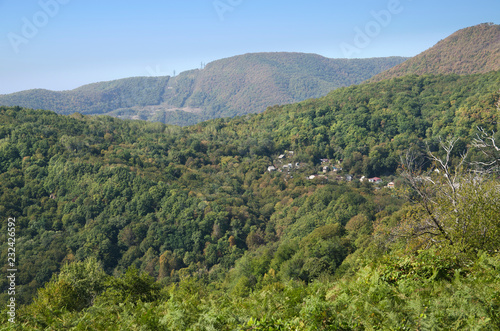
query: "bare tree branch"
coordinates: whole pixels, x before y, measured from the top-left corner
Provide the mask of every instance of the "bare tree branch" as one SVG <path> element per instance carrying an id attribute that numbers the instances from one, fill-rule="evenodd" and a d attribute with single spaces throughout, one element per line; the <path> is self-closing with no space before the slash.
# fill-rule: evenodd
<path id="1" fill-rule="evenodd" d="M 425 235 L 436 236 L 441 236 L 447 240 L 451 245 L 455 244 L 436 213 L 435 206 L 437 202 L 435 198 L 438 192 L 447 197 L 452 203 L 456 213 L 457 195 L 457 190 L 459 186 L 457 174 L 462 167 L 467 156 L 467 152 L 463 154 L 457 167 L 452 171 L 450 163 L 453 149 L 458 139 L 455 139 L 444 142 L 440 140 L 440 145 L 446 153 L 444 160 L 438 157 L 430 151 L 427 145 L 427 159 L 432 161 L 439 173 L 439 182 L 432 179 L 432 171 L 424 175 L 422 169 L 423 161 L 421 155 L 408 151 L 402 160 L 403 170 L 402 175 L 420 198 L 420 203 L 430 220 L 424 228 L 415 227 L 413 230 L 415 236 L 421 236 Z M 430 228 L 435 231 L 429 231 Z M 440 182 L 444 179 L 444 183 Z"/>

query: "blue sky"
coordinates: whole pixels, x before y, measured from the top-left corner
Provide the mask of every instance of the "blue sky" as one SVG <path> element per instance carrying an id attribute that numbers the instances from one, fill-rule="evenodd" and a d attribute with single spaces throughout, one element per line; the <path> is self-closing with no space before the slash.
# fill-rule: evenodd
<path id="1" fill-rule="evenodd" d="M 200 63 L 251 52 L 265 52 L 282 51 L 316 53 L 331 58 L 355 57 L 362 58 L 398 55 L 413 56 L 425 50 L 459 29 L 485 22 L 500 23 L 500 0 L 453 1 L 405 0 L 360 0 L 356 1 L 318 0 L 309 1 L 257 0 L 156 0 L 131 1 L 101 0 L 0 0 L 0 94 L 35 88 L 59 90 L 72 89 L 87 83 L 137 76 L 166 75 L 200 67 Z M 360 30 L 365 36 L 359 37 Z"/>

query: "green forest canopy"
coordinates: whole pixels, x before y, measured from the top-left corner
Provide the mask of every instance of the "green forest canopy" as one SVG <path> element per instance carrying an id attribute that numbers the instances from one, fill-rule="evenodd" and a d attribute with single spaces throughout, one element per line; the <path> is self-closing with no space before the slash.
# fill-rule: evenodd
<path id="1" fill-rule="evenodd" d="M 208 121 L 186 128 L 136 121 L 124 121 L 109 117 L 67 116 L 16 107 L 0 107 L 0 207 L 2 215 L 17 218 L 16 247 L 19 271 L 18 280 L 19 319 L 26 329 L 52 327 L 83 327 L 80 320 L 93 321 L 86 328 L 109 329 L 123 325 L 140 325 L 158 329 L 232 329 L 237 328 L 360 329 L 374 327 L 403 328 L 499 326 L 498 254 L 494 252 L 476 252 L 463 259 L 451 249 L 408 251 L 404 240 L 392 237 L 392 230 L 419 206 L 405 201 L 396 190 L 378 190 L 371 183 L 307 180 L 305 176 L 319 172 L 321 157 L 339 161 L 345 173 L 396 179 L 401 153 L 411 147 L 440 152 L 436 138 L 461 137 L 452 158 L 458 158 L 477 132 L 476 126 L 497 132 L 500 72 L 467 76 L 447 75 L 412 76 L 335 90 L 323 98 L 269 109 L 263 114 Z M 289 161 L 303 166 L 292 175 L 266 171 L 285 150 L 294 152 Z M 6 223 L 2 222 L 2 258 L 6 261 Z M 0 296 L 3 303 L 9 298 L 4 290 Z M 470 151 L 471 158 L 479 157 L 479 152 Z"/>

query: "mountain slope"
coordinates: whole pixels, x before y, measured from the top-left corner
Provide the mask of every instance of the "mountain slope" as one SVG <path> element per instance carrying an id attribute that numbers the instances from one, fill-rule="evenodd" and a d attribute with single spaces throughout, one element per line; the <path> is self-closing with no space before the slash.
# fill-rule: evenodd
<path id="1" fill-rule="evenodd" d="M 376 81 L 413 74 L 421 75 L 430 73 L 433 74 L 447 74 L 451 73 L 460 74 L 464 74 L 485 73 L 491 71 L 500 70 L 500 25 L 496 25 L 491 23 L 486 23 L 460 30 L 445 39 L 440 41 L 436 45 L 420 54 L 392 68 L 373 77 L 370 81 Z"/>
<path id="2" fill-rule="evenodd" d="M 405 58 L 397 57 L 366 59 L 330 59 L 314 54 L 288 53 L 257 53 L 238 56 L 211 62 L 202 70 L 193 70 L 181 73 L 176 77 L 138 77 L 86 85 L 70 91 L 29 90 L 7 95 L 0 95 L 0 105 L 26 107 L 36 109 L 49 109 L 61 114 L 70 114 L 76 112 L 84 114 L 106 114 L 121 118 L 142 119 L 182 125 L 192 124 L 203 120 L 225 116 L 231 116 L 262 112 L 269 106 L 300 101 L 310 98 L 323 96 L 333 89 L 359 83 L 404 61 Z"/>
<path id="3" fill-rule="evenodd" d="M 320 172 L 320 159 L 328 158 L 335 164 L 340 161 L 345 175 L 385 176 L 394 180 L 401 154 L 410 147 L 426 146 L 435 151 L 437 137 L 460 136 L 454 156 L 458 157 L 480 126 L 489 132 L 499 130 L 500 71 L 466 76 L 455 75 L 411 76 L 338 89 L 321 98 L 290 105 L 273 107 L 261 114 L 213 120 L 183 128 L 139 121 L 123 121 L 115 118 L 77 115 L 61 116 L 52 112 L 0 107 L 0 198 L 0 211 L 9 217 L 16 217 L 19 226 L 16 239 L 20 273 L 17 299 L 27 300 L 66 262 L 96 256 L 110 274 L 118 274 L 133 265 L 160 279 L 174 280 L 187 274 L 207 270 L 223 278 L 245 253 L 269 244 L 270 255 L 279 244 L 286 252 L 294 237 L 302 242 L 302 252 L 282 254 L 276 268 L 278 277 L 299 277 L 304 281 L 316 279 L 322 272 L 333 273 L 348 253 L 351 239 L 345 237 L 347 246 L 336 244 L 334 252 L 322 249 L 314 252 L 307 249 L 307 237 L 317 228 L 336 234 L 324 226 L 339 224 L 339 236 L 353 217 L 361 213 L 373 221 L 397 210 L 400 204 L 384 190 L 376 198 L 370 188 L 355 184 L 353 188 L 330 176 L 326 188 L 322 181 L 305 179 Z M 272 164 L 281 170 L 286 163 L 300 164 L 289 172 L 267 171 Z M 256 278 L 262 277 L 271 267 L 269 258 L 266 266 Z M 315 257 L 325 257 L 326 264 L 315 263 Z M 6 288 L 8 278 L 0 279 L 0 287 Z M 7 253 L 7 240 L 3 240 L 1 250 Z M 287 154 L 285 164 L 281 163 L 279 154 Z M 0 296 L 0 304 L 7 298 L 5 290 Z M 8 233 L 5 221 L 1 226 L 3 233 Z M 311 259 L 309 264 L 300 263 L 301 259 Z M 249 275 L 245 268 L 241 275 Z"/>
<path id="4" fill-rule="evenodd" d="M 366 59 L 330 59 L 314 54 L 288 53 L 257 53 L 243 55 L 213 62 L 207 65 L 204 70 L 190 73 L 196 78 L 191 86 L 192 92 L 180 105 L 194 108 L 201 107 L 205 109 L 215 117 L 238 115 L 263 111 L 268 106 L 294 102 L 311 98 L 323 96 L 335 88 L 356 84 L 372 76 L 385 67 L 392 67 L 404 60 L 398 57 Z M 183 89 L 174 88 L 165 98 L 168 103 L 175 104 L 170 96 L 188 89 L 179 81 L 187 79 L 184 76 L 173 80 L 175 87 L 178 83 Z"/>

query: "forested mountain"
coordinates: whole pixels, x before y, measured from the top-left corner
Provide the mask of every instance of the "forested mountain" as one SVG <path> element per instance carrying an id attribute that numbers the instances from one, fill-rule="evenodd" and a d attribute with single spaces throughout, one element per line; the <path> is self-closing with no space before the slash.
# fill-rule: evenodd
<path id="1" fill-rule="evenodd" d="M 290 53 L 257 53 L 238 56 L 211 62 L 204 69 L 184 72 L 175 77 L 139 77 L 86 85 L 74 90 L 58 92 L 39 89 L 24 91 L 7 95 L 0 95 L 0 105 L 52 110 L 60 114 L 70 114 L 76 112 L 84 114 L 104 114 L 127 119 L 141 119 L 181 125 L 193 124 L 207 119 L 263 112 L 268 106 L 290 103 L 323 96 L 334 89 L 359 83 L 406 60 L 406 58 L 398 57 L 363 59 L 330 59 L 314 54 Z"/>
<path id="2" fill-rule="evenodd" d="M 398 57 L 363 59 L 330 59 L 314 54 L 290 53 L 281 53 L 263 53 L 247 54 L 217 61 L 210 63 L 201 71 L 188 72 L 183 76 L 176 77 L 171 84 L 172 89 L 168 90 L 164 97 L 166 104 L 176 107 L 184 107 L 196 109 L 203 109 L 203 113 L 207 118 L 224 117 L 262 112 L 269 106 L 291 103 L 307 99 L 320 97 L 337 88 L 357 84 L 406 60 L 406 58 Z"/>
<path id="3" fill-rule="evenodd" d="M 478 25 L 462 29 L 441 41 L 431 48 L 412 58 L 392 68 L 373 77 L 370 81 L 376 81 L 413 74 L 421 75 L 424 74 L 464 74 L 485 73 L 491 71 L 500 70 L 500 25 L 496 25 L 492 23 L 485 23 Z"/>
<path id="4" fill-rule="evenodd" d="M 208 121 L 184 128 L 162 124 L 79 115 L 61 116 L 52 112 L 0 106 L 0 209 L 3 217 L 15 217 L 16 242 L 18 326 L 24 329 L 81 329 L 228 330 L 443 329 L 500 328 L 499 227 L 500 200 L 497 176 L 475 175 L 469 182 L 466 169 L 474 167 L 474 161 L 492 161 L 496 156 L 471 147 L 480 126 L 485 133 L 498 132 L 500 104 L 500 71 L 471 75 L 413 75 L 380 82 L 340 88 L 319 99 L 268 108 L 264 113 Z M 9 225 L 3 220 L 0 235 L 2 260 L 7 261 Z M 397 183 L 394 190 L 359 180 L 363 175 Z M 412 170 L 410 162 L 401 166 L 401 158 L 414 153 L 421 168 Z M 418 156 L 427 151 L 450 162 L 443 165 Z M 8 279 L 0 279 L 2 307 L 6 307 Z M 455 137 L 453 148 L 446 153 L 438 141 Z M 402 179 L 406 173 L 413 177 L 414 187 Z M 467 162 L 456 168 L 468 147 Z M 0 321 L 6 326 L 8 315 L 4 309 Z M 460 177 L 460 185 L 445 182 Z"/>

